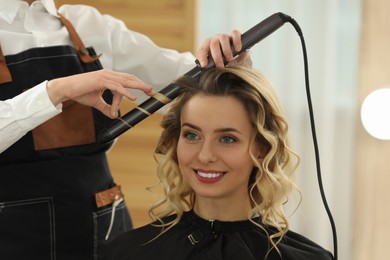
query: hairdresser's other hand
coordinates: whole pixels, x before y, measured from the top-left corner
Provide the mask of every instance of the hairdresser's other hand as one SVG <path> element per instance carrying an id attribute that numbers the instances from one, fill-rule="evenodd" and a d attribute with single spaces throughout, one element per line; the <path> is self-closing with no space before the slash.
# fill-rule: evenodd
<path id="1" fill-rule="evenodd" d="M 137 89 L 142 91 L 146 94 L 150 96 L 154 94 L 152 87 L 144 83 L 133 75 L 103 69 L 103 70 L 79 74 L 71 76 L 50 80 L 47 84 L 47 90 L 49 97 L 55 106 L 65 101 L 72 99 L 79 103 L 96 108 L 108 117 L 113 118 L 117 117 L 120 103 L 123 97 L 125 97 L 131 100 L 135 100 L 137 98 L 126 89 Z M 106 103 L 102 97 L 103 92 L 108 89 L 113 93 L 113 100 L 111 105 Z"/>
<path id="2" fill-rule="evenodd" d="M 242 50 L 241 33 L 237 30 L 232 30 L 231 35 L 223 34 L 218 34 L 213 37 L 208 38 L 203 42 L 198 50 L 197 54 L 197 58 L 203 68 L 208 66 L 208 56 L 210 53 L 212 57 L 217 68 L 218 67 L 224 67 L 224 59 L 230 63 L 232 63 L 251 66 L 252 64 L 249 53 L 244 53 L 235 59 L 234 59 L 231 47 L 231 43 L 235 51 L 238 52 Z"/>

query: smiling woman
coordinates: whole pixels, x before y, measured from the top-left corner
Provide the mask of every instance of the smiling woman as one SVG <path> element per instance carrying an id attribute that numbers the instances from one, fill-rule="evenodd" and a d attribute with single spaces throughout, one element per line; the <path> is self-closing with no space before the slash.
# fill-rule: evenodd
<path id="1" fill-rule="evenodd" d="M 164 115 L 162 122 L 163 131 L 156 148 L 155 153 L 158 164 L 157 175 L 165 193 L 162 199 L 152 206 L 149 212 L 154 222 L 145 226 L 121 235 L 108 246 L 104 259 L 152 259 L 157 257 L 165 259 L 247 259 L 282 259 L 286 260 L 299 259 L 332 259 L 331 253 L 303 236 L 291 231 L 283 207 L 294 187 L 293 177 L 300 158 L 293 152 L 289 145 L 287 123 L 271 85 L 263 76 L 256 71 L 248 68 L 231 66 L 226 68 L 209 69 L 196 78 L 183 77 L 174 82 L 182 88 L 181 94 L 168 109 Z"/>
<path id="2" fill-rule="evenodd" d="M 183 108 L 181 114 L 181 133 L 178 143 L 177 150 L 179 167 L 185 181 L 189 184 L 196 195 L 195 211 L 205 219 L 231 220 L 246 219 L 251 207 L 247 191 L 249 180 L 254 164 L 251 157 L 251 153 L 260 160 L 259 149 L 256 144 L 251 144 L 252 137 L 255 133 L 244 106 L 239 100 L 231 96 L 210 96 L 196 93 Z M 214 199 L 209 208 L 208 200 Z"/>

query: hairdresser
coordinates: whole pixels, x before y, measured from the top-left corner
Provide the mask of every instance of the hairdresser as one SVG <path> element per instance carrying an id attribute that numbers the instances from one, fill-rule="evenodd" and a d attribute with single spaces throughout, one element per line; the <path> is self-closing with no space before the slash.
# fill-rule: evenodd
<path id="1" fill-rule="evenodd" d="M 98 133 L 117 116 L 122 96 L 140 102 L 140 97 L 146 98 L 195 66 L 195 57 L 189 53 L 182 53 L 157 46 L 146 36 L 128 29 L 123 22 L 108 15 L 103 15 L 92 7 L 81 5 L 64 5 L 57 10 L 53 0 L 0 0 L 1 11 L 0 16 L 0 248 L 1 260 L 18 259 L 52 259 L 61 260 L 98 259 L 102 245 L 133 226 L 119 186 L 113 180 L 106 157 L 106 152 L 112 144 L 97 144 L 95 140 Z M 221 64 L 223 55 L 229 61 L 233 59 L 229 45 L 232 39 L 236 49 L 241 49 L 240 33 L 233 31 L 232 35 L 218 35 L 206 40 L 200 47 L 198 58 L 204 67 L 207 62 L 207 54 L 211 53 L 217 64 Z"/>

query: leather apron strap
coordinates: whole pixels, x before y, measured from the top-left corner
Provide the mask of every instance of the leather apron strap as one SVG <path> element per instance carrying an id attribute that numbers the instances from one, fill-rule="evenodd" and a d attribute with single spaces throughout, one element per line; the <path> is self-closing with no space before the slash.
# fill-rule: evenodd
<path id="1" fill-rule="evenodd" d="M 87 63 L 89 63 L 94 62 L 100 58 L 101 54 L 94 57 L 91 56 L 88 51 L 85 47 L 83 43 L 78 34 L 71 23 L 64 16 L 59 13 L 56 14 L 58 14 L 60 19 L 63 24 L 67 29 L 69 33 L 69 35 L 71 39 L 79 57 L 82 62 Z"/>
<path id="2" fill-rule="evenodd" d="M 12 81 L 12 78 L 10 72 L 6 63 L 5 57 L 4 56 L 2 52 L 1 45 L 0 48 L 0 84 L 10 82 Z"/>
<path id="3" fill-rule="evenodd" d="M 78 55 L 80 59 L 83 63 L 91 63 L 96 61 L 100 58 L 101 54 L 94 57 L 91 56 L 87 49 L 84 45 L 81 39 L 71 23 L 64 16 L 59 13 L 57 13 L 62 23 L 66 28 L 68 32 L 75 49 L 76 49 Z M 1 45 L 0 47 L 0 84 L 10 82 L 12 82 L 12 78 L 10 72 L 6 63 L 6 60 L 2 52 Z"/>

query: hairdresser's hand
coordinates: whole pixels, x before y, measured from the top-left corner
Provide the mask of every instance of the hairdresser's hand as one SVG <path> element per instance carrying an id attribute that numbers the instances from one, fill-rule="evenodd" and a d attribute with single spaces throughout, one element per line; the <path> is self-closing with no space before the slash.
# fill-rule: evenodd
<path id="1" fill-rule="evenodd" d="M 218 67 L 224 67 L 224 62 L 223 58 L 231 64 L 237 64 L 251 66 L 252 64 L 249 53 L 244 53 L 235 59 L 234 59 L 231 47 L 231 43 L 235 51 L 238 52 L 242 50 L 241 33 L 237 30 L 233 30 L 231 35 L 223 34 L 217 34 L 216 36 L 208 38 L 203 42 L 198 50 L 197 54 L 197 58 L 203 68 L 208 66 L 208 56 L 210 53 L 212 57 L 217 68 Z"/>
<path id="2" fill-rule="evenodd" d="M 154 94 L 152 87 L 144 83 L 133 75 L 111 71 L 112 70 L 98 70 L 100 71 L 89 72 L 51 80 L 47 84 L 47 89 L 49 97 L 55 106 L 65 101 L 72 99 L 79 103 L 96 108 L 107 116 L 113 118 L 117 117 L 120 103 L 123 97 L 126 97 L 131 100 L 135 100 L 137 98 L 126 89 L 137 89 L 142 91 L 146 94 L 150 96 Z M 102 97 L 103 92 L 108 89 L 113 93 L 113 100 L 111 105 L 106 103 Z"/>

